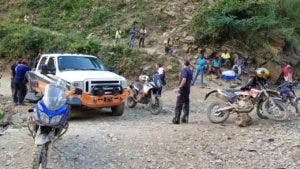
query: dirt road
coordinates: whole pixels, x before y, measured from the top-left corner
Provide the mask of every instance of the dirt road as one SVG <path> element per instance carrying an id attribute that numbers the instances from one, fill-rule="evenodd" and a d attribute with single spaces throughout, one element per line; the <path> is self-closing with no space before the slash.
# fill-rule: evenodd
<path id="1" fill-rule="evenodd" d="M 142 106 L 132 109 L 127 109 L 122 117 L 110 117 L 106 110 L 76 113 L 74 118 L 70 122 L 70 129 L 62 139 L 56 142 L 50 152 L 49 169 L 117 169 L 121 168 L 148 169 L 177 169 L 228 168 L 232 169 L 249 168 L 284 168 L 293 169 L 300 168 L 300 122 L 299 117 L 294 117 L 290 122 L 280 123 L 258 119 L 253 111 L 251 115 L 254 119 L 254 125 L 242 129 L 233 124 L 234 114 L 224 125 L 213 124 L 208 121 L 205 113 L 209 102 L 204 102 L 203 98 L 208 89 L 202 89 L 193 86 L 191 94 L 191 108 L 190 123 L 186 125 L 171 125 L 172 112 L 175 102 L 175 90 L 165 91 L 163 98 L 165 111 L 158 115 L 152 115 Z M 25 111 L 32 105 L 13 107 L 8 93 L 1 97 L 1 107 L 13 113 L 11 125 L 4 131 L 0 131 L 0 168 L 11 169 L 25 169 L 30 168 L 33 141 L 24 125 L 26 118 L 29 114 Z M 6 86 L 4 90 L 9 90 Z"/>

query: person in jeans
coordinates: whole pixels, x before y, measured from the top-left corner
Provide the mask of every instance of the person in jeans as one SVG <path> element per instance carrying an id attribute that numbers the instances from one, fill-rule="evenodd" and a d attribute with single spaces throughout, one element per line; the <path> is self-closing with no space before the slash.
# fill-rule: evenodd
<path id="1" fill-rule="evenodd" d="M 145 47 L 144 43 L 147 32 L 145 26 L 143 25 L 141 29 L 139 31 L 140 36 L 139 41 L 139 48 L 144 47 Z"/>
<path id="2" fill-rule="evenodd" d="M 22 105 L 27 91 L 26 85 L 26 81 L 25 76 L 26 72 L 31 70 L 30 66 L 29 68 L 28 65 L 28 61 L 27 59 L 23 59 L 20 64 L 16 66 L 15 71 L 16 73 L 14 79 L 14 83 L 15 89 L 13 99 L 15 104 L 18 105 Z"/>
<path id="3" fill-rule="evenodd" d="M 182 65 L 183 68 L 182 68 L 180 77 L 179 82 L 179 89 L 177 94 L 177 98 L 175 112 L 175 116 L 172 121 L 174 125 L 175 124 L 180 124 L 180 120 L 182 109 L 184 113 L 182 118 L 181 121 L 183 123 L 188 123 L 189 113 L 189 99 L 190 89 L 192 78 L 192 72 L 189 66 L 190 66 L 190 63 L 187 59 Z"/>
<path id="4" fill-rule="evenodd" d="M 21 60 L 20 60 L 15 63 L 11 65 L 11 87 L 12 97 L 13 97 L 15 89 L 14 80 L 16 74 L 15 69 L 17 66 L 17 65 L 21 63 Z"/>
<path id="5" fill-rule="evenodd" d="M 203 87 L 204 87 L 204 75 L 205 67 L 207 63 L 207 61 L 205 57 L 204 56 L 204 52 L 201 52 L 201 54 L 199 58 L 197 59 L 196 66 L 196 73 L 194 78 L 192 82 L 192 85 L 194 85 L 196 81 L 198 76 L 201 75 L 200 86 Z"/>
<path id="6" fill-rule="evenodd" d="M 130 49 L 134 48 L 135 39 L 137 30 L 134 26 L 130 29 L 130 38 L 129 47 Z"/>
<path id="7" fill-rule="evenodd" d="M 156 65 L 157 70 L 157 74 L 158 74 L 161 81 L 162 85 L 158 91 L 158 95 L 161 95 L 162 91 L 162 86 L 165 86 L 166 85 L 166 81 L 165 79 L 166 73 L 164 72 L 166 72 L 162 64 L 158 63 Z"/>

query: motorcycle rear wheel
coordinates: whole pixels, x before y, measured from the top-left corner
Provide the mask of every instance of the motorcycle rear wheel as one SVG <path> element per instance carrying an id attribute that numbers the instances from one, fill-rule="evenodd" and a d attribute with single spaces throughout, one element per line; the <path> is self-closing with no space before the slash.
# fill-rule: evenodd
<path id="1" fill-rule="evenodd" d="M 289 116 L 289 113 L 285 104 L 285 103 L 278 100 L 274 100 L 275 106 L 277 106 L 273 108 L 269 106 L 271 106 L 271 102 L 270 100 L 266 100 L 262 105 L 262 108 L 263 112 L 267 112 L 265 113 L 268 118 L 275 121 L 284 121 L 288 120 Z M 269 110 L 272 109 L 274 110 Z"/>
<path id="2" fill-rule="evenodd" d="M 226 121 L 229 117 L 230 113 L 229 111 L 216 112 L 216 108 L 217 109 L 221 108 L 224 104 L 219 102 L 214 102 L 210 104 L 207 110 L 207 115 L 209 120 L 213 123 L 222 123 Z"/>
<path id="3" fill-rule="evenodd" d="M 32 169 L 46 169 L 47 165 L 48 149 L 49 143 L 45 143 L 47 144 L 39 145 L 35 145 L 34 148 L 33 154 L 32 159 L 33 157 L 32 165 Z"/>
<path id="4" fill-rule="evenodd" d="M 127 106 L 130 108 L 134 108 L 137 104 L 137 102 L 131 97 L 133 96 L 129 96 L 127 100 Z"/>

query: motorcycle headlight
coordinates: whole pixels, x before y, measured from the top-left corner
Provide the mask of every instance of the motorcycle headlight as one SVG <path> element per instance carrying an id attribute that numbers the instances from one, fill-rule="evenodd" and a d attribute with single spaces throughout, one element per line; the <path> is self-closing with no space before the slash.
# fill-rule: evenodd
<path id="1" fill-rule="evenodd" d="M 49 116 L 48 118 L 47 114 L 46 114 L 42 112 L 40 114 L 40 118 L 41 122 L 46 123 L 48 124 L 49 122 Z"/>
<path id="2" fill-rule="evenodd" d="M 59 123 L 62 117 L 62 115 L 57 115 L 55 116 L 51 119 L 50 124 L 54 124 Z"/>
<path id="3" fill-rule="evenodd" d="M 128 85 L 127 80 L 121 80 L 121 85 L 123 89 L 128 87 Z"/>

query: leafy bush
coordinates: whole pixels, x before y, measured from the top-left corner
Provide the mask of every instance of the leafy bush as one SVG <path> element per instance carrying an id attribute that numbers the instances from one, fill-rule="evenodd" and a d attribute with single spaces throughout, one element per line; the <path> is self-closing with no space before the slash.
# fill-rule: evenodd
<path id="1" fill-rule="evenodd" d="M 299 31 L 300 27 L 299 20 L 300 15 L 299 0 L 259 0 L 255 1 L 251 0 L 220 0 L 215 2 L 212 6 L 207 6 L 199 8 L 190 26 L 191 30 L 196 34 L 198 44 L 220 42 L 232 39 L 238 39 L 243 41 L 252 49 L 256 46 L 273 39 L 280 38 L 288 40 L 293 40 L 298 39 L 300 33 Z"/>
<path id="2" fill-rule="evenodd" d="M 83 40 L 82 38 L 74 36 L 75 37 L 70 37 L 59 34 L 54 34 L 49 31 L 42 30 L 34 28 L 30 26 L 25 25 L 7 24 L 0 24 L 0 36 L 4 38 L 0 38 L 0 56 L 5 57 L 11 59 L 16 59 L 22 57 L 28 57 L 32 58 L 36 56 L 37 53 L 41 51 L 45 53 L 75 53 L 88 54 L 97 56 L 108 66 L 116 66 L 118 73 L 126 75 L 134 75 L 140 72 L 142 68 L 138 67 L 139 66 L 144 65 L 153 60 L 153 57 L 149 56 L 149 55 L 138 50 L 131 50 L 124 46 L 102 46 L 100 41 L 92 40 Z"/>
<path id="3" fill-rule="evenodd" d="M 91 21 L 90 26 L 93 26 L 102 25 L 109 21 L 109 18 L 110 20 L 113 16 L 113 12 L 110 9 L 103 6 L 99 6 L 101 7 L 93 7 L 91 11 Z"/>
<path id="4" fill-rule="evenodd" d="M 0 55 L 4 57 L 15 58 L 21 57 L 25 55 L 28 55 L 32 57 L 36 55 L 39 51 L 48 52 L 53 52 L 70 51 L 69 47 L 70 43 L 74 43 L 77 41 L 75 39 L 71 39 L 65 36 L 61 35 L 55 35 L 49 32 L 35 29 L 29 26 L 24 25 L 6 24 L 0 24 L 0 33 L 2 37 L 0 41 Z"/>

